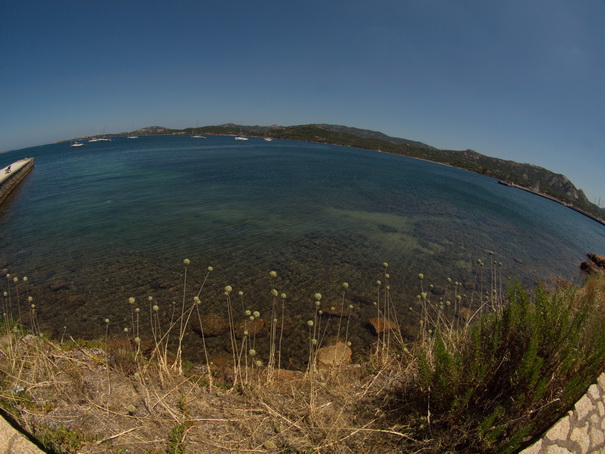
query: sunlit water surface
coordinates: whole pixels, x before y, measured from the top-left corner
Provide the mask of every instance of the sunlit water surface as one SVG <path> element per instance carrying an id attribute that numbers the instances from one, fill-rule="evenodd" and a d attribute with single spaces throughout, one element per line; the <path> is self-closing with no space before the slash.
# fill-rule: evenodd
<path id="1" fill-rule="evenodd" d="M 0 167 L 26 156 L 35 156 L 35 168 L 0 212 L 0 266 L 29 279 L 16 290 L 35 296 L 40 323 L 55 336 L 92 337 L 105 332 L 104 318 L 110 319 L 110 332 L 117 336 L 133 324 L 128 297 L 135 297 L 142 310 L 141 325 L 148 326 L 149 296 L 153 296 L 163 317 L 169 321 L 173 306 L 180 307 L 183 300 L 184 258 L 190 258 L 185 299 L 188 304 L 203 282 L 210 264 L 214 269 L 201 292 L 203 314 L 226 315 L 225 285 L 233 285 L 236 322 L 244 319 L 244 309 L 259 310 L 267 320 L 273 287 L 286 294 L 287 333 L 283 354 L 291 357 L 290 366 L 299 367 L 304 360 L 296 356 L 308 335 L 306 323 L 314 315 L 313 294 L 321 291 L 326 307 L 343 299 L 342 282 L 349 282 L 345 304 L 353 304 L 349 335 L 355 354 L 364 353 L 374 339 L 367 320 L 375 315 L 376 280 L 384 280 L 383 262 L 389 262 L 390 285 L 401 323 L 411 335 L 418 327 L 416 295 L 421 291 L 417 273 L 424 273 L 424 291 L 433 283 L 434 300 L 454 296 L 447 278 L 464 283 L 460 291 L 469 302 L 491 286 L 490 271 L 494 265 L 500 280 L 512 275 L 525 284 L 579 279 L 578 266 L 587 252 L 605 253 L 605 227 L 550 200 L 497 184 L 495 179 L 440 165 L 379 152 L 327 145 L 279 140 L 268 142 L 253 138 L 244 143 L 213 135 L 201 140 L 183 136 L 159 136 L 91 143 L 79 149 L 64 144 L 53 144 L 0 155 Z M 230 351 L 226 335 L 206 339 L 216 358 Z M 199 359 L 199 336 L 191 329 L 186 336 L 190 358 Z M 271 282 L 270 271 L 276 270 L 279 277 Z M 328 336 L 338 324 L 331 319 Z M 242 301 L 235 293 L 241 289 L 245 293 Z M 480 269 L 476 259 L 482 259 L 486 266 Z"/>

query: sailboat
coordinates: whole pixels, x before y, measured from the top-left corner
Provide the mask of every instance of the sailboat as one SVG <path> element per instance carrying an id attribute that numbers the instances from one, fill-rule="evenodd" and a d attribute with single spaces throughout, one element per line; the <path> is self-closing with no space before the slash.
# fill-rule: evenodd
<path id="1" fill-rule="evenodd" d="M 127 137 L 129 139 L 137 139 L 139 138 L 135 133 L 134 135 L 134 131 L 130 133 Z M 131 126 L 131 131 L 133 128 L 133 123 Z"/>
<path id="2" fill-rule="evenodd" d="M 196 127 L 193 131 L 191 138 L 198 139 L 205 139 L 206 137 L 202 135 L 198 134 L 195 133 L 198 127 L 198 123 L 196 123 Z"/>

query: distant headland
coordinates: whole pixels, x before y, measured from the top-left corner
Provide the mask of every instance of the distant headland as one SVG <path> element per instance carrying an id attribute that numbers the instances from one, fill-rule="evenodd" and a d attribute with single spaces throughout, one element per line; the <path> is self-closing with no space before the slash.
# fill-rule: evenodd
<path id="1" fill-rule="evenodd" d="M 312 124 L 289 126 L 248 126 L 229 123 L 221 125 L 179 129 L 172 129 L 159 126 L 151 126 L 128 132 L 104 135 L 104 137 L 159 135 L 189 135 L 196 134 L 268 137 L 279 139 L 296 140 L 347 146 L 396 154 L 452 166 L 499 179 L 507 184 L 553 200 L 593 218 L 605 224 L 605 211 L 589 200 L 581 189 L 577 189 L 573 183 L 565 176 L 535 165 L 485 156 L 473 150 L 455 150 L 439 149 L 421 142 L 389 136 L 381 132 L 338 125 L 324 124 Z"/>

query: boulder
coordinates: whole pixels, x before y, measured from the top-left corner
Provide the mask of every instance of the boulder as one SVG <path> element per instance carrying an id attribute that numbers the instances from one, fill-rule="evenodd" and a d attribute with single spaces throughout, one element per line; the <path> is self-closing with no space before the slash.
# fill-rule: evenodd
<path id="1" fill-rule="evenodd" d="M 588 253 L 587 256 L 589 260 L 582 262 L 580 266 L 581 270 L 588 274 L 605 273 L 605 256 L 599 255 L 592 253 Z"/>
<path id="2" fill-rule="evenodd" d="M 321 348 L 316 351 L 316 358 L 318 365 L 330 367 L 346 365 L 351 362 L 352 351 L 344 342 L 339 342 L 334 345 Z"/>
<path id="3" fill-rule="evenodd" d="M 379 335 L 380 334 L 386 331 L 395 330 L 399 327 L 395 323 L 386 318 L 382 317 L 377 317 L 369 320 L 369 322 L 375 334 Z"/>
<path id="4" fill-rule="evenodd" d="M 605 256 L 599 255 L 592 253 L 588 253 L 587 255 L 590 260 L 596 264 L 596 265 L 605 270 Z"/>

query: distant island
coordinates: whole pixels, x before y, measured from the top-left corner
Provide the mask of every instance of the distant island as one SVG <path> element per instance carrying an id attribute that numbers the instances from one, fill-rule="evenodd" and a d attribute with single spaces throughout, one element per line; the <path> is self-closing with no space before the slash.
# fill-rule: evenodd
<path id="1" fill-rule="evenodd" d="M 313 124 L 290 126 L 247 126 L 230 123 L 221 125 L 179 129 L 173 129 L 157 126 L 152 126 L 125 133 L 107 135 L 106 137 L 128 135 L 181 135 L 194 134 L 225 135 L 245 135 L 253 137 L 270 137 L 280 139 L 297 140 L 346 146 L 374 150 L 416 158 L 452 166 L 495 178 L 510 186 L 518 188 L 552 199 L 593 218 L 605 224 L 605 211 L 588 200 L 583 191 L 579 189 L 565 176 L 534 165 L 485 156 L 473 150 L 455 150 L 439 149 L 421 142 L 389 136 L 377 131 L 327 124 Z"/>

